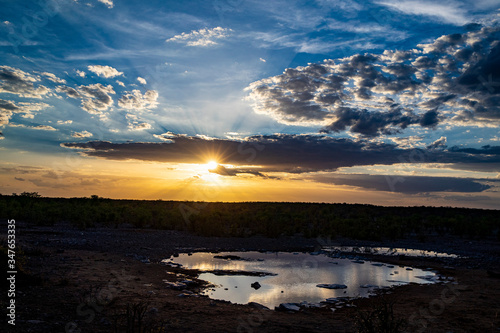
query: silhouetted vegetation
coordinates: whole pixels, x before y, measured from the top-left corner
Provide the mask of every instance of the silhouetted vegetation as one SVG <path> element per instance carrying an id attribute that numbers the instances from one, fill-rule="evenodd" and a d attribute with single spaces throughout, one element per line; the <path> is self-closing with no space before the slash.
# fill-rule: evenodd
<path id="1" fill-rule="evenodd" d="M 383 298 L 381 298 L 376 301 L 378 303 L 372 304 L 371 310 L 359 311 L 357 312 L 356 321 L 356 332 L 361 333 L 394 333 L 403 332 L 408 326 L 406 319 L 395 316 L 393 309 L 394 309 L 394 303 L 388 301 Z"/>
<path id="2" fill-rule="evenodd" d="M 245 237 L 258 234 L 270 237 L 301 234 L 307 237 L 335 237 L 340 236 L 358 239 L 377 240 L 403 238 L 410 235 L 415 236 L 424 241 L 428 235 L 454 235 L 479 239 L 490 238 L 500 239 L 500 210 L 490 210 L 440 207 L 386 207 L 356 204 L 284 203 L 253 202 L 243 203 L 220 203 L 164 201 L 116 200 L 102 198 L 94 195 L 89 198 L 44 198 L 35 193 L 24 193 L 20 195 L 0 195 L 0 217 L 25 221 L 39 225 L 50 225 L 62 221 L 67 221 L 82 229 L 97 226 L 108 226 L 115 227 L 125 224 L 140 228 L 148 228 L 182 230 L 205 236 L 230 236 Z"/>

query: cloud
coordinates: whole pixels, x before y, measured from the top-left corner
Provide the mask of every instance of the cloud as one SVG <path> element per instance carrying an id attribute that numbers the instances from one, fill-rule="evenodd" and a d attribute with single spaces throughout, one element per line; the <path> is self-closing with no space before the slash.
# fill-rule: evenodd
<path id="1" fill-rule="evenodd" d="M 41 98 L 50 92 L 50 89 L 42 85 L 35 86 L 34 82 L 39 82 L 41 78 L 27 73 L 19 69 L 7 66 L 0 66 L 0 93 L 4 93 L 15 94 L 21 97 L 34 98 Z"/>
<path id="2" fill-rule="evenodd" d="M 72 124 L 73 121 L 71 120 L 62 121 L 64 120 L 59 120 L 58 119 L 57 124 L 62 125 L 68 124 Z"/>
<path id="3" fill-rule="evenodd" d="M 291 135 L 252 136 L 240 140 L 208 139 L 175 134 L 167 132 L 162 136 L 168 141 L 156 143 L 113 143 L 100 141 L 83 143 L 63 143 L 63 147 L 78 149 L 84 149 L 81 154 L 115 160 L 123 160 L 132 159 L 149 161 L 183 163 L 206 163 L 206 159 L 215 159 L 221 164 L 244 165 L 259 166 L 262 173 L 274 171 L 298 173 L 334 170 L 343 167 L 380 164 L 389 165 L 408 162 L 413 163 L 466 163 L 479 165 L 488 165 L 492 168 L 500 166 L 500 147 L 487 147 L 471 151 L 458 148 L 447 151 L 427 149 L 400 149 L 391 144 L 333 138 L 327 136 Z"/>
<path id="4" fill-rule="evenodd" d="M 85 130 L 84 131 L 78 132 L 74 132 L 72 133 L 72 137 L 79 138 L 83 138 L 92 137 L 93 135 L 93 134 Z"/>
<path id="5" fill-rule="evenodd" d="M 337 185 L 345 185 L 357 187 L 370 190 L 394 192 L 409 194 L 413 194 L 425 192 L 460 192 L 471 193 L 482 192 L 491 188 L 491 185 L 481 184 L 486 180 L 482 179 L 443 177 L 407 176 L 401 177 L 395 182 L 391 177 L 395 178 L 399 176 L 374 175 L 358 174 L 320 174 L 311 176 L 308 179 L 324 183 L 329 183 Z"/>
<path id="6" fill-rule="evenodd" d="M 158 105 L 157 98 L 158 100 L 158 95 L 157 91 L 153 90 L 148 90 L 143 94 L 138 90 L 134 90 L 131 92 L 125 92 L 118 101 L 118 105 L 123 108 L 127 109 L 131 109 L 140 111 L 141 110 L 145 110 L 154 108 Z"/>
<path id="7" fill-rule="evenodd" d="M 81 96 L 79 92 L 75 89 L 71 87 L 65 86 L 57 86 L 56 88 L 56 92 L 63 93 L 65 93 L 68 97 L 75 98 L 81 98 Z"/>
<path id="8" fill-rule="evenodd" d="M 86 74 L 84 71 L 76 70 L 77 75 L 83 78 L 85 78 Z"/>
<path id="9" fill-rule="evenodd" d="M 219 44 L 216 41 L 216 40 L 228 37 L 229 33 L 233 30 L 221 27 L 217 27 L 212 29 L 205 28 L 197 30 L 194 30 L 189 33 L 184 32 L 171 38 L 166 40 L 166 42 L 186 42 L 186 45 L 191 46 L 211 46 Z"/>
<path id="10" fill-rule="evenodd" d="M 97 0 L 100 2 L 107 6 L 107 7 L 111 9 L 112 7 L 113 9 L 114 5 L 113 0 Z"/>
<path id="11" fill-rule="evenodd" d="M 144 122 L 140 123 L 136 121 L 132 121 L 134 122 L 129 123 L 128 127 L 130 131 L 131 130 L 136 131 L 150 129 L 152 128 L 151 124 Z"/>
<path id="12" fill-rule="evenodd" d="M 61 79 L 54 74 L 53 73 L 45 72 L 41 72 L 40 74 L 47 77 L 50 81 L 61 84 L 66 84 L 66 80 L 62 79 Z"/>
<path id="13" fill-rule="evenodd" d="M 263 58 L 259 58 L 260 61 L 265 63 L 267 61 Z"/>
<path id="14" fill-rule="evenodd" d="M 124 87 L 125 87 L 125 85 L 122 81 L 116 80 L 116 83 L 121 86 Z"/>
<path id="15" fill-rule="evenodd" d="M 269 177 L 254 169 L 246 168 L 228 168 L 224 166 L 219 164 L 216 168 L 212 169 L 209 169 L 209 172 L 212 173 L 218 174 L 224 176 L 236 176 L 242 174 L 248 174 L 264 178 L 277 178 L 275 177 Z"/>
<path id="16" fill-rule="evenodd" d="M 382 1 L 377 1 L 378 4 L 405 14 L 423 16 L 439 22 L 444 22 L 456 25 L 463 25 L 470 22 L 470 20 L 467 16 L 465 11 L 458 2 L 449 0 L 436 3 L 435 1 L 421 0 L 386 0 Z"/>
<path id="17" fill-rule="evenodd" d="M 123 72 L 120 72 L 114 68 L 110 66 L 93 65 L 89 65 L 91 66 L 88 66 L 88 70 L 100 76 L 107 78 L 112 78 L 114 77 L 123 75 Z"/>
<path id="18" fill-rule="evenodd" d="M 159 134 L 153 134 L 153 138 L 154 137 L 161 140 L 162 141 L 173 143 L 175 141 L 171 140 L 177 136 L 174 133 L 170 132 L 165 132 L 167 133 Z"/>
<path id="19" fill-rule="evenodd" d="M 10 119 L 14 113 L 21 113 L 26 118 L 32 118 L 32 113 L 38 111 L 42 110 L 50 106 L 45 103 L 34 103 L 22 102 L 16 103 L 12 101 L 0 99 L 0 126 L 8 124 Z"/>
<path id="20" fill-rule="evenodd" d="M 137 82 L 138 80 L 141 84 L 146 85 L 147 83 L 147 82 L 144 78 L 140 77 L 137 77 Z"/>
<path id="21" fill-rule="evenodd" d="M 17 127 L 31 129 L 38 130 L 51 131 L 55 131 L 57 130 L 53 127 L 48 125 L 44 125 L 30 126 L 22 124 L 16 124 L 12 123 L 8 126 L 13 127 Z"/>
<path id="22" fill-rule="evenodd" d="M 100 114 L 105 111 L 109 109 L 113 104 L 113 100 L 110 95 L 115 93 L 112 86 L 110 85 L 105 86 L 99 83 L 95 84 L 85 85 L 78 86 L 77 89 L 71 87 L 63 86 L 59 86 L 55 88 L 57 92 L 65 93 L 69 97 L 77 99 L 81 99 L 82 103 L 82 108 L 89 113 L 94 114 Z"/>
<path id="23" fill-rule="evenodd" d="M 500 33 L 499 27 L 484 27 L 462 34 L 455 34 L 439 37 L 432 43 L 418 45 L 419 49 L 409 50 L 386 51 L 382 54 L 358 54 L 345 58 L 325 61 L 295 68 L 287 68 L 283 74 L 253 82 L 246 89 L 254 111 L 271 117 L 279 122 L 287 125 L 316 126 L 322 127 L 322 132 L 335 132 L 346 131 L 370 137 L 400 133 L 409 126 L 435 128 L 441 123 L 466 122 L 482 123 L 489 126 L 493 122 L 500 124 Z"/>
<path id="24" fill-rule="evenodd" d="M 444 148 L 446 148 L 447 138 L 445 137 L 441 137 L 441 138 L 435 141 L 426 147 L 429 149 Z"/>

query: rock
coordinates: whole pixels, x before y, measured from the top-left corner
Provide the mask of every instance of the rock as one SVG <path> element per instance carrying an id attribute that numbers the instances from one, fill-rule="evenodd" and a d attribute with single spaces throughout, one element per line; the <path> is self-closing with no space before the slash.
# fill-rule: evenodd
<path id="1" fill-rule="evenodd" d="M 360 260 L 354 260 L 351 262 L 359 264 L 364 264 L 364 261 Z"/>
<path id="2" fill-rule="evenodd" d="M 409 267 L 405 269 L 408 271 L 412 271 L 413 269 Z"/>
<path id="3" fill-rule="evenodd" d="M 275 307 L 275 310 L 278 311 L 288 311 L 295 312 L 300 311 L 300 306 L 296 303 L 282 303 L 278 306 L 280 307 Z"/>
<path id="4" fill-rule="evenodd" d="M 180 281 L 180 282 L 185 284 L 189 286 L 192 285 L 196 285 L 197 283 L 198 282 L 188 279 L 187 279 Z"/>
<path id="5" fill-rule="evenodd" d="M 261 288 L 261 286 L 259 282 L 255 282 L 251 284 L 251 287 L 255 289 L 255 290 L 259 290 L 257 289 Z"/>
<path id="6" fill-rule="evenodd" d="M 440 277 L 433 275 L 426 275 L 424 276 L 415 276 L 415 278 L 421 279 L 429 281 L 434 281 Z"/>
<path id="7" fill-rule="evenodd" d="M 381 267 L 385 265 L 381 263 L 372 263 L 373 266 Z"/>
<path id="8" fill-rule="evenodd" d="M 342 284 L 319 284 L 315 286 L 320 288 L 335 289 L 346 289 L 347 287 L 346 285 Z"/>
<path id="9" fill-rule="evenodd" d="M 238 256 L 234 255 L 217 255 L 212 258 L 218 259 L 233 260 L 242 260 L 242 258 Z"/>
<path id="10" fill-rule="evenodd" d="M 270 310 L 269 308 L 259 303 L 255 302 L 249 302 L 247 305 L 253 308 L 265 310 Z"/>
<path id="11" fill-rule="evenodd" d="M 364 285 L 360 285 L 360 288 L 377 288 L 379 287 L 375 285 L 365 284 Z"/>
<path id="12" fill-rule="evenodd" d="M 173 282 L 165 281 L 164 279 L 164 283 L 170 288 L 176 290 L 182 290 L 186 288 L 187 286 L 186 284 L 179 282 Z"/>

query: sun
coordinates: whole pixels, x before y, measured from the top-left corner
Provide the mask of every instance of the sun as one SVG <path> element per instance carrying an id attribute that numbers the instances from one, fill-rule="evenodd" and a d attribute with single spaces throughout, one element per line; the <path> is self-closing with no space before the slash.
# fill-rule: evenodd
<path id="1" fill-rule="evenodd" d="M 218 163 L 212 160 L 213 161 L 209 161 L 206 165 L 208 170 L 212 170 L 217 168 L 218 164 Z"/>

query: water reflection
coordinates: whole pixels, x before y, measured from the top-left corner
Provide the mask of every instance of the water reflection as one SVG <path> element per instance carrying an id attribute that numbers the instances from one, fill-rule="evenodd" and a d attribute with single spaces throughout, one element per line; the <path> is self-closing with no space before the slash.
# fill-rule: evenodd
<path id="1" fill-rule="evenodd" d="M 331 258 L 323 254 L 313 256 L 306 253 L 295 253 L 225 252 L 223 253 L 205 253 L 181 254 L 177 257 L 167 260 L 182 264 L 185 268 L 198 269 L 202 271 L 224 270 L 262 272 L 275 273 L 275 276 L 216 275 L 208 272 L 200 274 L 199 278 L 213 283 L 217 286 L 204 292 L 212 298 L 230 301 L 234 303 L 245 304 L 249 302 L 257 302 L 267 306 L 273 308 L 281 303 L 306 301 L 312 303 L 316 303 L 332 297 L 364 297 L 373 292 L 374 288 L 361 288 L 362 284 L 380 287 L 387 287 L 411 282 L 424 284 L 433 282 L 418 277 L 426 276 L 430 279 L 436 278 L 435 273 L 426 271 L 420 269 L 406 270 L 407 267 L 388 267 L 388 265 L 366 261 L 364 264 L 354 263 L 349 259 Z M 317 284 L 347 284 L 347 289 L 332 289 L 318 288 Z M 213 256 L 230 255 L 238 256 L 245 260 L 236 260 L 218 259 Z M 255 282 L 259 282 L 262 287 L 256 290 L 250 286 Z"/>

